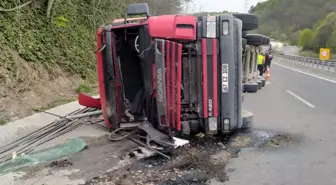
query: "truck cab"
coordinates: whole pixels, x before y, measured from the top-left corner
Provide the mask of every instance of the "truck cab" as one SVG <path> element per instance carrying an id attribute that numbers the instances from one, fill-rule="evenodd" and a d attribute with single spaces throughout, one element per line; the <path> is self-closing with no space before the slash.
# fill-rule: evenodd
<path id="1" fill-rule="evenodd" d="M 136 125 L 144 121 L 148 121 L 160 132 L 170 134 L 174 133 L 192 135 L 202 132 L 211 135 L 226 135 L 243 127 L 242 102 L 242 39 L 243 21 L 228 13 L 216 16 L 204 16 L 198 17 L 187 15 L 171 15 L 151 16 L 146 3 L 129 4 L 124 19 L 117 19 L 97 30 L 97 64 L 101 107 L 106 125 L 113 130 L 130 125 Z M 130 19 L 129 16 L 146 15 L 143 17 Z"/>

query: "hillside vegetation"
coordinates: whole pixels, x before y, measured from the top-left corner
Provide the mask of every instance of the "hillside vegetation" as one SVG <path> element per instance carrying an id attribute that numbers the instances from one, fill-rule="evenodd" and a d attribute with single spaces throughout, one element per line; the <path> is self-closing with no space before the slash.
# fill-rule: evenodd
<path id="1" fill-rule="evenodd" d="M 228 11 L 224 10 L 220 12 L 197 12 L 192 14 L 192 15 L 197 16 L 209 16 L 207 15 L 213 16 L 222 15 L 220 14 L 228 13 Z"/>
<path id="2" fill-rule="evenodd" d="M 335 54 L 336 52 L 336 0 L 269 0 L 264 2 L 259 3 L 255 6 L 251 7 L 250 12 L 257 14 L 260 18 L 260 25 L 257 31 L 271 37 L 294 45 L 298 44 L 304 50 L 312 50 L 317 53 L 321 47 L 330 47 Z"/>
<path id="3" fill-rule="evenodd" d="M 187 0 L 149 0 L 145 1 L 137 0 L 0 0 L 0 119 L 0 123 L 4 122 L 33 113 L 33 110 L 39 110 L 51 107 L 58 104 L 73 100 L 76 96 L 76 90 L 81 89 L 89 89 L 84 87 L 96 83 L 95 40 L 95 33 L 97 28 L 115 18 L 123 17 L 128 4 L 138 2 L 147 2 L 150 6 L 152 15 L 175 13 L 179 13 L 182 9 L 182 3 Z"/>

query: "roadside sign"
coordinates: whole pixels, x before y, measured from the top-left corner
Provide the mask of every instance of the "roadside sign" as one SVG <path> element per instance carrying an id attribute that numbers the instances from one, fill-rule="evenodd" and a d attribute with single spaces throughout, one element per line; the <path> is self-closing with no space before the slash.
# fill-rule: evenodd
<path id="1" fill-rule="evenodd" d="M 330 48 L 320 48 L 320 55 L 319 56 L 320 60 L 330 60 Z"/>

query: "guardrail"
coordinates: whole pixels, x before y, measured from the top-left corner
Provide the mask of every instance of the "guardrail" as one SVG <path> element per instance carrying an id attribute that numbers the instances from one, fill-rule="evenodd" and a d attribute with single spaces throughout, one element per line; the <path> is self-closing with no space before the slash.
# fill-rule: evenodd
<path id="1" fill-rule="evenodd" d="M 307 57 L 298 56 L 288 55 L 282 55 L 276 54 L 275 57 L 280 59 L 280 61 L 284 61 L 305 66 L 314 68 L 326 71 L 332 72 L 336 72 L 336 61 L 331 61 L 333 60 L 327 61 L 321 61 L 321 60 L 317 58 Z"/>

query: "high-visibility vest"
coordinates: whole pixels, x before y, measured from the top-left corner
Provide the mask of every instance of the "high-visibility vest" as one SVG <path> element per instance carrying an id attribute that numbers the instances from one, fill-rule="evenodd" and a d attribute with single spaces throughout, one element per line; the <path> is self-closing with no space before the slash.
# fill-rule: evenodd
<path id="1" fill-rule="evenodd" d="M 262 54 L 258 54 L 258 65 L 262 65 L 263 64 L 264 56 Z"/>

